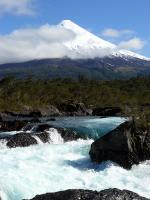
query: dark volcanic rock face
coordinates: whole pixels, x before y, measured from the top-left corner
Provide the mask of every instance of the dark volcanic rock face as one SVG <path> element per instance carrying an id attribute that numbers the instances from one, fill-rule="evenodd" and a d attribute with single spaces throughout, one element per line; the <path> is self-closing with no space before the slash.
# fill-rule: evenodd
<path id="1" fill-rule="evenodd" d="M 149 160 L 150 158 L 150 130 L 147 130 L 141 127 L 137 127 L 134 122 L 126 122 L 122 124 L 117 128 L 101 138 L 97 140 L 91 145 L 90 156 L 92 160 L 92 161 L 100 163 L 109 160 L 115 162 L 121 166 L 127 169 L 131 168 L 133 164 L 138 164 L 142 161 Z"/>
<path id="2" fill-rule="evenodd" d="M 93 191 L 87 190 L 69 190 L 53 193 L 49 193 L 41 195 L 38 195 L 31 200 L 147 200 L 149 199 L 140 196 L 135 193 L 131 192 L 132 191 L 122 190 L 122 191 L 118 189 L 107 189 L 109 190 L 104 190 L 100 192 Z"/>
<path id="3" fill-rule="evenodd" d="M 24 147 L 32 145 L 37 144 L 37 143 L 36 139 L 31 136 L 31 134 L 25 133 L 19 133 L 15 135 L 14 135 L 9 139 L 8 140 L 7 145 L 9 148 L 20 147 Z"/>

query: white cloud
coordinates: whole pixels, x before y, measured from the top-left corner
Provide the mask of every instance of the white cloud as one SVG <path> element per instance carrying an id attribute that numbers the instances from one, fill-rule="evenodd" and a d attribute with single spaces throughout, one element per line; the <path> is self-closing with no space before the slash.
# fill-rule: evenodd
<path id="1" fill-rule="evenodd" d="M 133 35 L 134 31 L 126 29 L 122 30 L 119 30 L 111 28 L 108 28 L 102 31 L 102 35 L 106 37 L 117 38 L 122 36 L 126 36 L 124 35 L 129 36 Z"/>
<path id="2" fill-rule="evenodd" d="M 89 58 L 102 57 L 111 54 L 112 50 L 111 48 L 100 48 L 97 45 L 97 39 L 96 42 L 92 40 L 86 36 L 83 33 L 78 39 L 76 33 L 60 25 L 52 26 L 47 24 L 37 28 L 28 28 L 24 29 L 16 30 L 11 33 L 7 35 L 0 35 L 0 64 L 4 63 L 13 62 L 19 62 L 26 61 L 34 59 L 53 58 L 60 58 L 64 57 L 77 58 Z M 90 42 L 94 43 L 93 49 L 90 44 Z M 88 44 L 88 49 L 87 47 Z"/>
<path id="3" fill-rule="evenodd" d="M 52 58 L 63 57 L 68 55 L 68 51 L 66 47 L 63 44 L 64 42 L 72 40 L 75 36 L 73 32 L 62 27 L 58 26 L 51 26 L 47 24 L 35 29 L 31 29 L 31 28 L 13 31 L 11 34 L 0 36 L 0 63 L 13 62 L 21 61 L 25 61 L 33 59 L 48 58 Z"/>
<path id="4" fill-rule="evenodd" d="M 143 49 L 144 45 L 145 47 L 146 42 L 137 37 L 134 37 L 135 33 L 135 31 L 127 29 L 120 30 L 109 28 L 107 29 L 106 29 L 102 31 L 102 35 L 105 37 L 109 37 L 109 38 L 113 39 L 114 42 L 119 43 L 117 46 L 118 51 L 119 50 L 121 49 L 134 50 L 139 50 Z"/>
<path id="5" fill-rule="evenodd" d="M 5 35 L 0 35 L 0 64 L 4 63 L 13 62 L 19 62 L 31 60 L 35 59 L 54 58 L 61 58 L 67 56 L 71 58 L 91 58 L 109 56 L 112 52 L 117 51 L 121 49 L 130 49 L 139 50 L 144 46 L 144 42 L 138 38 L 133 38 L 132 40 L 120 42 L 119 46 L 111 45 L 112 44 L 103 45 L 103 41 L 100 41 L 89 33 L 82 31 L 77 33 L 72 31 L 71 29 L 68 29 L 61 25 L 52 26 L 47 24 L 37 28 L 27 28 L 13 31 L 12 33 Z"/>
<path id="6" fill-rule="evenodd" d="M 139 50 L 143 49 L 144 45 L 145 45 L 145 41 L 144 41 L 139 38 L 135 38 L 137 37 L 134 38 L 127 41 L 123 41 L 119 43 L 118 47 L 121 49 L 135 50 Z"/>
<path id="7" fill-rule="evenodd" d="M 0 0 L 0 15 L 2 15 L 6 13 L 9 13 L 17 15 L 32 15 L 34 14 L 33 5 L 33 1 L 35 0 Z"/>

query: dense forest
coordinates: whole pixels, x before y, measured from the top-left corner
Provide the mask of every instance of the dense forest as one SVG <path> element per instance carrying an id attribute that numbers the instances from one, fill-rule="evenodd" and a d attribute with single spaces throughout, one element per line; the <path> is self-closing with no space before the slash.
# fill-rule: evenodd
<path id="1" fill-rule="evenodd" d="M 110 81 L 98 80 L 88 80 L 81 76 L 79 76 L 78 81 L 70 79 L 65 79 L 41 80 L 37 80 L 30 78 L 23 80 L 16 79 L 12 77 L 3 78 L 0 82 L 0 110 L 3 111 L 7 110 L 10 111 L 20 111 L 26 106 L 32 107 L 33 109 L 37 109 L 40 107 L 44 107 L 48 105 L 53 105 L 59 108 L 62 103 L 73 102 L 80 102 L 84 103 L 88 107 L 99 107 L 114 106 L 121 107 L 127 113 L 129 109 L 132 114 L 135 112 L 138 113 L 144 112 L 148 117 L 150 112 L 150 77 L 143 77 L 133 78 L 129 80 L 114 80 Z"/>

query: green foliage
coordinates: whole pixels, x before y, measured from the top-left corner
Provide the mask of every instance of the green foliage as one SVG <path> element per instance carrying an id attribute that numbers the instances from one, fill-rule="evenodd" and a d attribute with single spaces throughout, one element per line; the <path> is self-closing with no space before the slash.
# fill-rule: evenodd
<path id="1" fill-rule="evenodd" d="M 20 80 L 9 77 L 5 78 L 0 81 L 0 110 L 21 111 L 27 106 L 35 109 L 40 107 L 44 107 L 48 105 L 60 106 L 62 103 L 71 101 L 78 102 L 83 102 L 87 106 L 99 107 L 110 106 L 118 106 L 122 108 L 126 114 L 130 116 L 134 115 L 143 116 L 139 118 L 146 120 L 149 119 L 150 113 L 150 77 L 143 77 L 133 78 L 129 80 L 114 80 L 110 81 L 98 80 L 86 80 L 83 76 L 79 76 L 79 80 L 67 79 L 39 80 L 32 79 L 31 77 L 24 80 Z"/>

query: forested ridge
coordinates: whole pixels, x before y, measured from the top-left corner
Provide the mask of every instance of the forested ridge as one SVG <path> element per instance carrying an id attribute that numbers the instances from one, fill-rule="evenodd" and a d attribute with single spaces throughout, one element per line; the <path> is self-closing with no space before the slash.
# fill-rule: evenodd
<path id="1" fill-rule="evenodd" d="M 23 111 L 24 106 L 28 106 L 34 109 L 38 109 L 40 107 L 44 107 L 48 105 L 53 105 L 59 108 L 62 103 L 75 102 L 80 102 L 84 103 L 88 107 L 104 107 L 109 106 L 116 107 L 114 106 L 121 107 L 126 113 L 129 110 L 125 108 L 130 108 L 131 113 L 146 112 L 149 117 L 150 103 L 150 77 L 143 77 L 133 78 L 129 80 L 113 80 L 109 81 L 99 80 L 88 80 L 83 77 L 79 77 L 78 81 L 70 79 L 37 80 L 30 78 L 23 80 L 16 79 L 12 77 L 8 77 L 0 80 L 0 111 Z"/>

